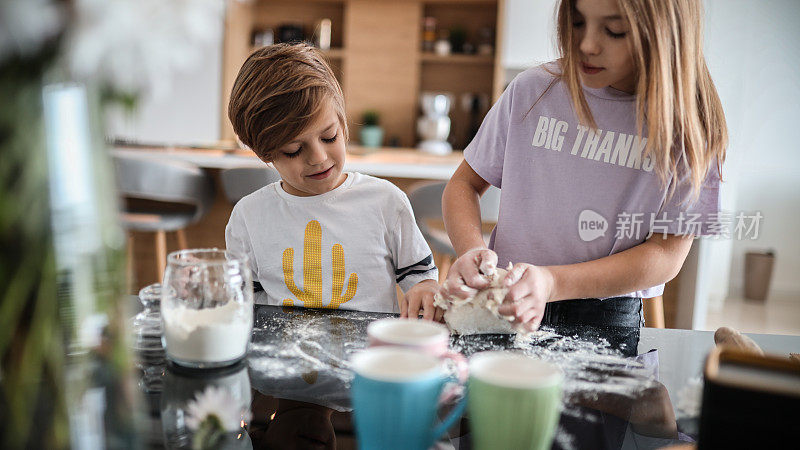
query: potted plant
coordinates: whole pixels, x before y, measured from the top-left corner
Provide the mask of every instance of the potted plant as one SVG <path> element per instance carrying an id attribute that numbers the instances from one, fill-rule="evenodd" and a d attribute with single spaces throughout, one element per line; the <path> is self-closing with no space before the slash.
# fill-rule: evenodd
<path id="1" fill-rule="evenodd" d="M 360 141 L 362 146 L 370 148 L 382 147 L 384 131 L 380 125 L 380 114 L 375 110 L 366 110 L 362 116 L 362 125 L 360 131 Z"/>

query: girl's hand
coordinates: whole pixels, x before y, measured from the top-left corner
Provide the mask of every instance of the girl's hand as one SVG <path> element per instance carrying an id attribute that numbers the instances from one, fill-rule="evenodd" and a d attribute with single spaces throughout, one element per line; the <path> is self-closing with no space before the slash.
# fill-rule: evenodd
<path id="1" fill-rule="evenodd" d="M 498 307 L 498 312 L 503 315 L 516 317 L 514 323 L 521 324 L 530 331 L 538 329 L 542 319 L 546 303 L 551 300 L 554 284 L 554 278 L 547 266 L 536 266 L 518 262 L 509 272 L 504 281 L 505 285 L 509 286 L 509 290 L 502 304 Z"/>
<path id="2" fill-rule="evenodd" d="M 425 280 L 418 283 L 408 290 L 403 296 L 400 307 L 400 318 L 418 318 L 421 310 L 423 319 L 428 320 L 441 321 L 443 317 L 444 311 L 433 305 L 434 301 L 434 296 L 439 290 L 439 286 L 437 282 L 433 280 Z"/>
<path id="3" fill-rule="evenodd" d="M 496 253 L 486 248 L 476 248 L 466 252 L 456 260 L 450 268 L 445 282 L 442 288 L 446 294 L 463 299 L 475 294 L 478 289 L 486 288 L 490 282 L 488 276 L 492 275 L 496 269 L 497 262 L 498 258 Z"/>

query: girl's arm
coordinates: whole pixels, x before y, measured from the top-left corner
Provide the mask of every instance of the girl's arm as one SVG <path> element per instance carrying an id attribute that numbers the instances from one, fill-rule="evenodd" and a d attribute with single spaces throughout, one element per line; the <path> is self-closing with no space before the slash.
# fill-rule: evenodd
<path id="1" fill-rule="evenodd" d="M 516 322 L 524 323 L 530 329 L 537 329 L 547 302 L 569 299 L 610 297 L 648 288 L 667 282 L 677 275 L 691 247 L 693 236 L 653 235 L 650 239 L 625 251 L 591 261 L 574 264 L 555 266 L 535 266 L 528 264 L 516 264 L 505 281 L 510 287 L 503 305 L 498 309 L 501 314 L 516 316 Z"/>
<path id="2" fill-rule="evenodd" d="M 516 264 L 506 278 L 507 284 L 511 285 L 505 302 L 499 309 L 500 314 L 516 316 L 518 322 L 526 323 L 530 329 L 538 328 L 546 302 L 570 299 L 608 297 L 625 294 L 665 283 L 677 275 L 691 247 L 693 236 L 683 236 L 654 234 L 650 239 L 627 250 L 588 262 L 556 266 L 537 266 L 521 263 Z M 448 234 L 459 257 L 448 273 L 446 287 L 450 294 L 465 297 L 471 292 L 467 287 L 480 289 L 489 284 L 487 278 L 481 275 L 479 269 L 482 264 L 494 266 L 497 262 L 497 255 L 488 248 L 482 238 L 479 199 L 489 186 L 466 162 L 462 162 L 445 189 L 443 197 L 443 218 Z"/>
<path id="3" fill-rule="evenodd" d="M 497 255 L 487 247 L 482 235 L 479 199 L 490 185 L 472 169 L 467 162 L 463 161 L 449 181 L 443 193 L 443 218 L 445 227 L 456 253 L 459 257 L 448 272 L 445 287 L 449 294 L 465 298 L 472 290 L 487 287 L 489 280 L 480 274 L 482 267 L 485 272 L 497 266 Z"/>
<path id="4" fill-rule="evenodd" d="M 666 235 L 654 234 L 650 239 L 627 250 L 595 260 L 582 263 L 548 267 L 554 279 L 553 288 L 549 301 L 593 297 L 608 297 L 625 294 L 665 283 L 677 276 L 692 245 L 693 236 Z"/>
<path id="5" fill-rule="evenodd" d="M 490 185 L 474 171 L 466 161 L 462 161 L 445 188 L 443 196 L 443 217 L 446 230 L 450 238 L 457 255 L 460 256 L 470 249 L 487 247 L 482 235 L 479 199 Z"/>

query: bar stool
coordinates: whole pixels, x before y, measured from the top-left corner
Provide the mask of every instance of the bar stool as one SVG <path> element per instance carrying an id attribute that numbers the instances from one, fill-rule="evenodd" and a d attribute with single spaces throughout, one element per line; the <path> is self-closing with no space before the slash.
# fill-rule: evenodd
<path id="1" fill-rule="evenodd" d="M 150 232 L 155 233 L 156 265 L 159 279 L 163 278 L 166 265 L 167 252 L 166 233 L 175 231 L 180 249 L 188 248 L 184 230 L 188 226 L 199 221 L 209 210 L 214 198 L 213 180 L 200 168 L 186 162 L 157 160 L 147 156 L 114 155 L 114 160 L 117 185 L 120 195 L 125 198 L 147 200 L 146 205 L 133 208 L 125 208 L 121 215 L 122 226 L 128 231 Z M 133 247 L 133 236 L 129 232 L 128 239 L 129 252 Z M 192 206 L 193 210 L 179 209 L 179 205 Z"/>
<path id="2" fill-rule="evenodd" d="M 643 306 L 643 313 L 646 327 L 657 328 L 665 328 L 665 319 L 663 295 L 651 298 L 642 298 Z"/>
<path id="3" fill-rule="evenodd" d="M 439 270 L 440 282 L 443 282 L 451 265 L 457 256 L 456 252 L 443 226 L 442 207 L 442 197 L 446 182 L 432 182 L 414 185 L 408 194 L 417 225 L 434 253 L 434 259 Z M 491 185 L 480 199 L 480 211 L 482 224 L 495 224 L 498 218 L 501 190 Z M 491 233 L 483 233 L 484 240 L 488 243 Z"/>
<path id="4" fill-rule="evenodd" d="M 260 168 L 234 168 L 223 170 L 221 174 L 221 178 L 224 194 L 228 201 L 234 205 L 245 196 L 269 184 L 281 180 L 280 175 L 277 170 L 269 166 L 265 166 Z"/>

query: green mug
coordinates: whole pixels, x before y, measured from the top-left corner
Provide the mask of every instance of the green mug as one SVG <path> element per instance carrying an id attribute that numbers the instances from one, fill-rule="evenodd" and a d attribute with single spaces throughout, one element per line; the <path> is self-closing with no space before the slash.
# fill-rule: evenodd
<path id="1" fill-rule="evenodd" d="M 467 396 L 473 447 L 478 450 L 495 449 L 550 449 L 560 412 L 563 375 L 559 368 L 549 363 L 517 353 L 498 351 L 476 353 L 470 358 L 469 365 L 470 373 Z"/>

